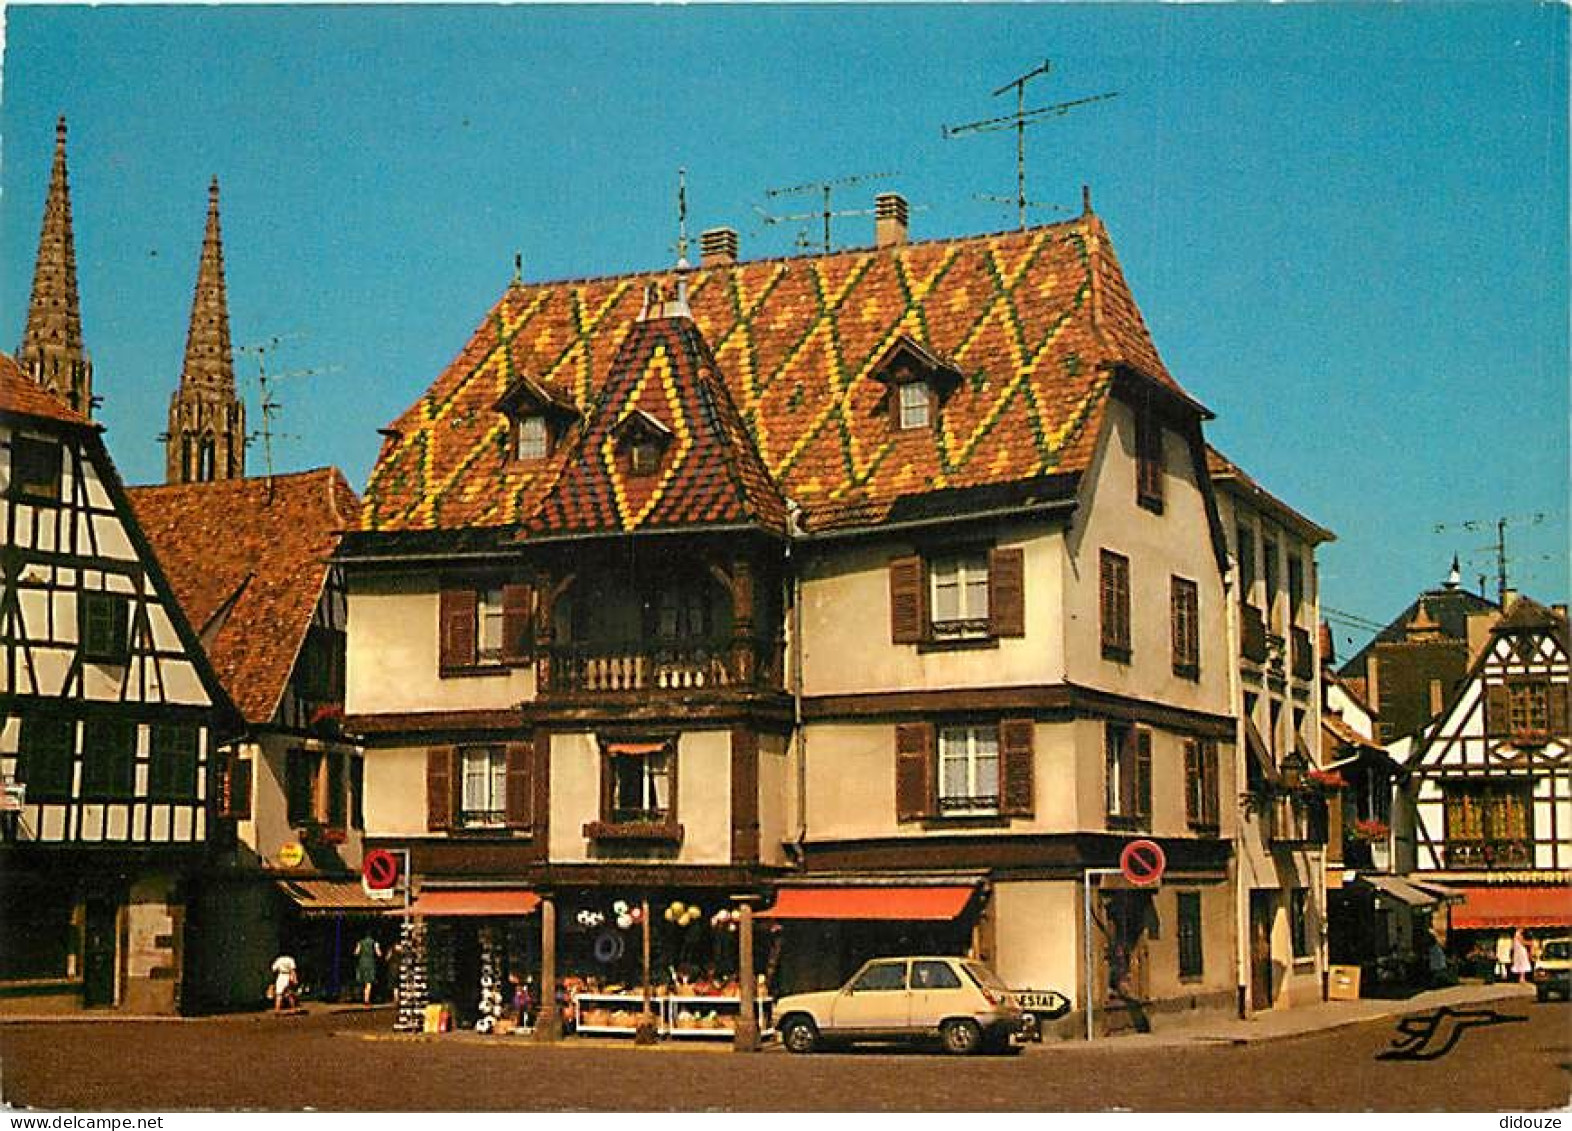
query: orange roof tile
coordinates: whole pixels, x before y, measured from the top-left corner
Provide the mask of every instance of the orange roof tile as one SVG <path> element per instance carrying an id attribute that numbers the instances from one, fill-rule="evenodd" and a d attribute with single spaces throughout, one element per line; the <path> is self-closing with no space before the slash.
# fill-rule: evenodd
<path id="1" fill-rule="evenodd" d="M 324 586 L 339 532 L 352 523 L 360 502 L 336 467 L 293 474 L 259 478 L 134 488 L 129 491 L 134 510 L 167 575 L 184 612 L 204 640 L 210 660 L 223 685 L 249 723 L 264 724 L 272 719 L 291 673 Z"/>
<path id="2" fill-rule="evenodd" d="M 11 356 L 0 352 L 0 412 L 92 428 L 98 427 L 31 379 Z"/>
<path id="3" fill-rule="evenodd" d="M 808 530 L 879 523 L 899 499 L 937 489 L 979 487 L 1086 469 L 1101 428 L 1114 365 L 1130 366 L 1183 398 L 1156 352 L 1098 217 L 1089 213 L 1067 223 L 1007 233 L 702 268 L 691 274 L 691 312 L 765 471 L 779 493 L 799 504 Z M 522 462 L 507 458 L 507 420 L 494 406 L 521 375 L 588 415 L 641 308 L 647 286 L 667 272 L 512 286 L 433 386 L 393 423 L 365 492 L 361 530 L 388 532 L 529 525 L 576 445 L 562 445 L 556 461 Z M 931 430 L 892 431 L 874 368 L 902 335 L 955 365 L 961 375 Z"/>

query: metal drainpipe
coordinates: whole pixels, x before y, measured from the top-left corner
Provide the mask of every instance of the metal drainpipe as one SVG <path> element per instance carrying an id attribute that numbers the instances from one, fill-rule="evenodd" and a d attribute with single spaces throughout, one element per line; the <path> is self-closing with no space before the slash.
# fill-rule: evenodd
<path id="1" fill-rule="evenodd" d="M 806 761 L 808 744 L 803 723 L 803 690 L 802 589 L 799 564 L 794 554 L 794 541 L 797 535 L 797 519 L 800 509 L 795 503 L 788 503 L 788 540 L 786 546 L 787 571 L 791 590 L 791 659 L 794 739 L 796 747 L 797 805 L 797 828 L 793 842 L 797 849 L 796 864 L 800 870 L 805 866 L 802 849 L 807 829 L 807 774 Z"/>
<path id="2" fill-rule="evenodd" d="M 1236 1011 L 1240 1017 L 1249 1017 L 1252 1011 L 1250 999 L 1252 980 L 1250 945 L 1250 912 L 1245 875 L 1245 819 L 1238 802 L 1248 775 L 1239 651 L 1239 634 L 1242 630 L 1236 580 L 1237 563 L 1233 563 L 1224 577 L 1225 601 L 1228 646 L 1232 654 L 1229 665 L 1229 696 L 1235 719 L 1235 777 L 1232 810 L 1234 933 L 1237 998 Z"/>

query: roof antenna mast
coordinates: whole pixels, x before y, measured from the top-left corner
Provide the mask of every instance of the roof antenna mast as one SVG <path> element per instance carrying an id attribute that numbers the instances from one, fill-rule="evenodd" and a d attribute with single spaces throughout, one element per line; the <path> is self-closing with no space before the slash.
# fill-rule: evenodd
<path id="1" fill-rule="evenodd" d="M 274 419 L 283 408 L 283 404 L 275 398 L 272 384 L 285 379 L 317 376 L 341 370 L 342 366 L 333 366 L 317 369 L 301 369 L 269 374 L 266 369 L 266 359 L 269 353 L 276 352 L 284 341 L 305 336 L 297 333 L 280 336 L 276 335 L 263 343 L 236 347 L 236 352 L 256 355 L 258 362 L 258 381 L 260 393 L 261 426 L 260 433 L 249 436 L 248 440 L 260 437 L 263 441 L 265 470 L 265 477 L 270 499 L 272 498 L 274 471 L 271 445 L 275 434 L 282 438 L 300 438 L 292 434 L 273 432 Z"/>
<path id="2" fill-rule="evenodd" d="M 1053 205 L 1029 200 L 1026 194 L 1025 130 L 1029 126 L 1038 124 L 1048 117 L 1061 117 L 1075 107 L 1116 97 L 1119 92 L 1112 91 L 1028 110 L 1024 104 L 1024 92 L 1027 83 L 1034 78 L 1049 74 L 1052 60 L 1045 60 L 1041 65 L 1019 76 L 992 92 L 995 98 L 1014 88 L 1017 96 L 1017 108 L 1014 114 L 971 122 L 955 126 L 942 126 L 942 137 L 949 139 L 968 134 L 1014 129 L 1016 136 L 1017 192 L 1013 202 L 1017 205 L 1019 228 L 1027 227 L 1027 207 L 1057 207 Z M 1009 204 L 1010 199 L 994 196 L 984 196 L 979 198 Z"/>
<path id="3" fill-rule="evenodd" d="M 856 209 L 836 210 L 832 208 L 832 193 L 835 188 L 888 178 L 898 175 L 895 171 L 847 176 L 818 182 L 810 182 L 792 186 L 766 189 L 765 194 L 769 199 L 813 193 L 819 194 L 822 200 L 821 211 L 777 216 L 765 212 L 756 206 L 761 222 L 768 225 L 788 222 L 822 220 L 822 253 L 829 254 L 832 250 L 831 222 L 835 218 L 875 214 L 875 209 Z M 808 247 L 808 241 L 800 238 L 799 247 Z"/>
<path id="4" fill-rule="evenodd" d="M 1450 524 L 1437 524 L 1434 532 L 1439 533 L 1461 529 L 1473 533 L 1481 532 L 1488 524 L 1495 527 L 1495 537 L 1492 545 L 1480 548 L 1493 550 L 1495 555 L 1498 604 L 1504 605 L 1509 588 L 1508 579 L 1508 557 L 1506 541 L 1506 532 L 1508 525 L 1539 525 L 1545 518 L 1543 511 L 1532 515 L 1502 516 L 1490 520 L 1472 519 Z"/>

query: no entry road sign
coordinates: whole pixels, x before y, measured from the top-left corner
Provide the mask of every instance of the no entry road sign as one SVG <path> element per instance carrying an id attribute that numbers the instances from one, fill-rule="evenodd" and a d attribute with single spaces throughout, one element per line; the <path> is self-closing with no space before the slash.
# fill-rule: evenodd
<path id="1" fill-rule="evenodd" d="M 1163 849 L 1155 842 L 1144 838 L 1128 843 L 1121 853 L 1119 863 L 1122 875 L 1131 884 L 1142 887 L 1153 886 L 1160 882 L 1166 866 L 1166 858 Z"/>
<path id="2" fill-rule="evenodd" d="M 366 853 L 363 862 L 363 877 L 367 888 L 373 891 L 390 890 L 396 885 L 399 869 L 399 862 L 393 854 L 385 850 L 378 849 Z"/>

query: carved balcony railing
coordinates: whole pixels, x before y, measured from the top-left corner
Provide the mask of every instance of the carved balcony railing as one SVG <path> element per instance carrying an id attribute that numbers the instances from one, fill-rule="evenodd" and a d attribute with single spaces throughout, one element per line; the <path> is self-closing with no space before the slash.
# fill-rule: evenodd
<path id="1" fill-rule="evenodd" d="M 637 643 L 619 644 L 590 642 L 551 646 L 544 652 L 540 683 L 541 693 L 590 694 L 616 694 L 636 692 L 668 692 L 677 694 L 780 686 L 778 650 L 771 641 L 746 640 L 742 641 L 668 644 Z"/>
<path id="2" fill-rule="evenodd" d="M 1499 840 L 1451 840 L 1446 845 L 1447 867 L 1457 869 L 1498 869 L 1531 868 L 1534 862 L 1533 842 L 1523 839 Z"/>

